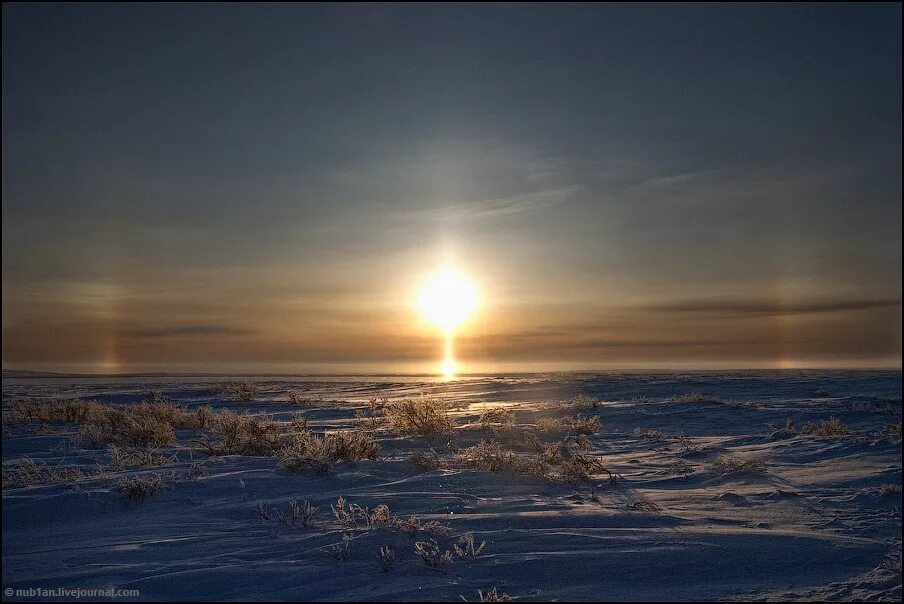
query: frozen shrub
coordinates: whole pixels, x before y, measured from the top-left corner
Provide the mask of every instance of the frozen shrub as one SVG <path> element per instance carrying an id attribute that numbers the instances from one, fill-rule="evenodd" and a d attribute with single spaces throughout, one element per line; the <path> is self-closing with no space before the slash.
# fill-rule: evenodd
<path id="1" fill-rule="evenodd" d="M 308 431 L 294 433 L 287 444 L 283 445 L 278 454 L 283 468 L 292 471 L 303 471 L 320 470 L 323 466 L 338 462 L 354 462 L 366 459 L 376 459 L 381 451 L 379 445 L 370 434 L 357 430 L 347 430 L 334 432 L 319 436 Z"/>
<path id="2" fill-rule="evenodd" d="M 323 438 L 323 456 L 333 461 L 353 462 L 366 459 L 376 459 L 380 453 L 380 446 L 370 434 L 356 430 L 345 430 L 326 434 Z"/>
<path id="3" fill-rule="evenodd" d="M 580 454 L 574 454 L 571 458 L 563 461 L 560 470 L 560 479 L 566 482 L 581 482 L 590 481 L 594 475 L 606 473 L 611 484 L 616 481 L 616 477 L 596 459 Z"/>
<path id="4" fill-rule="evenodd" d="M 380 504 L 368 515 L 368 527 L 373 528 L 387 526 L 389 525 L 391 519 L 389 507 L 384 504 Z"/>
<path id="5" fill-rule="evenodd" d="M 482 429 L 512 429 L 515 424 L 515 420 L 516 416 L 514 410 L 506 407 L 498 407 L 483 410 L 479 417 L 478 421 Z"/>
<path id="6" fill-rule="evenodd" d="M 133 477 L 120 481 L 115 488 L 130 502 L 137 501 L 142 501 L 156 493 L 163 487 L 163 476 L 159 474 Z"/>
<path id="7" fill-rule="evenodd" d="M 479 546 L 475 544 L 475 539 L 473 533 L 465 533 L 459 537 L 454 547 L 455 555 L 459 558 L 478 558 L 486 544 L 486 541 L 481 542 Z"/>
<path id="8" fill-rule="evenodd" d="M 294 499 L 290 502 L 294 520 L 305 527 L 309 526 L 315 517 L 317 512 L 317 508 L 313 506 L 306 500 L 303 505 L 299 505 Z"/>
<path id="9" fill-rule="evenodd" d="M 444 572 L 444 568 L 453 561 L 453 554 L 448 550 L 443 551 L 434 539 L 424 542 L 419 541 L 415 543 L 415 552 L 421 559 L 426 567 L 434 570 Z"/>
<path id="10" fill-rule="evenodd" d="M 139 418 L 144 417 L 151 418 L 158 422 L 170 425 L 173 429 L 197 429 L 205 427 L 199 424 L 207 419 L 209 408 L 204 412 L 191 412 L 182 406 L 172 402 L 158 393 L 151 393 L 151 397 L 136 405 L 126 405 L 119 409 Z"/>
<path id="11" fill-rule="evenodd" d="M 196 427 L 201 430 L 205 430 L 211 428 L 215 420 L 216 415 L 210 406 L 201 406 L 195 412 L 195 419 Z"/>
<path id="12" fill-rule="evenodd" d="M 420 469 L 429 471 L 438 469 L 440 466 L 440 461 L 436 452 L 431 449 L 430 451 L 422 453 L 416 453 L 410 456 L 408 462 Z"/>
<path id="13" fill-rule="evenodd" d="M 503 472 L 525 474 L 530 474 L 542 477 L 548 475 L 544 464 L 537 463 L 538 459 L 528 457 L 506 449 L 498 441 L 480 441 L 480 442 L 458 453 L 455 459 L 456 464 L 463 467 L 469 467 L 488 472 Z"/>
<path id="14" fill-rule="evenodd" d="M 385 399 L 379 402 L 376 398 L 371 398 L 365 411 L 360 409 L 355 412 L 356 421 L 360 429 L 375 432 L 381 428 L 385 421 L 383 414 L 383 408 L 386 403 Z"/>
<path id="15" fill-rule="evenodd" d="M 341 495 L 335 505 L 331 505 L 332 512 L 337 523 L 348 529 L 357 529 L 367 525 L 369 520 L 369 510 L 356 504 L 348 504 L 347 500 Z"/>
<path id="16" fill-rule="evenodd" d="M 281 447 L 283 433 L 280 424 L 271 420 L 265 416 L 259 419 L 247 413 L 239 414 L 226 410 L 217 415 L 211 426 L 212 431 L 223 439 L 217 447 L 206 445 L 211 453 L 222 454 L 260 455 L 267 456 L 273 455 Z"/>
<path id="17" fill-rule="evenodd" d="M 390 521 L 390 527 L 394 530 L 412 535 L 415 535 L 422 532 L 442 536 L 446 536 L 450 534 L 449 528 L 437 521 L 422 522 L 417 516 L 410 516 L 404 519 L 396 517 L 392 517 Z"/>
<path id="18" fill-rule="evenodd" d="M 95 401 L 83 401 L 79 399 L 60 402 L 46 402 L 31 400 L 22 401 L 14 405 L 10 412 L 10 420 L 37 423 L 81 423 L 87 421 L 92 417 L 96 418 L 104 413 L 107 406 Z"/>
<path id="19" fill-rule="evenodd" d="M 144 447 L 158 447 L 171 444 L 176 441 L 175 435 L 172 425 L 159 420 L 150 415 L 131 413 L 113 408 L 102 416 L 89 420 L 80 427 L 80 442 L 87 442 L 93 448 L 104 448 L 112 444 L 123 446 Z"/>
<path id="20" fill-rule="evenodd" d="M 599 399 L 587 396 L 578 396 L 573 399 L 571 403 L 572 407 L 576 409 L 583 409 L 594 410 L 599 408 L 602 404 L 602 403 Z"/>
<path id="21" fill-rule="evenodd" d="M 247 402 L 254 401 L 257 394 L 257 388 L 254 383 L 245 381 L 247 382 L 229 382 L 222 384 L 221 391 L 225 393 L 231 394 L 239 400 Z"/>
<path id="22" fill-rule="evenodd" d="M 423 397 L 419 399 L 407 399 L 398 402 L 388 403 L 384 406 L 384 414 L 388 429 L 396 434 L 407 436 L 431 437 L 449 433 L 455 427 L 448 413 L 448 405 L 442 400 Z"/>
<path id="23" fill-rule="evenodd" d="M 176 440 L 172 425 L 151 417 L 136 419 L 126 424 L 125 432 L 122 436 L 123 444 L 142 447 L 155 447 L 174 443 Z M 114 443 L 118 435 L 114 430 L 113 439 Z"/>

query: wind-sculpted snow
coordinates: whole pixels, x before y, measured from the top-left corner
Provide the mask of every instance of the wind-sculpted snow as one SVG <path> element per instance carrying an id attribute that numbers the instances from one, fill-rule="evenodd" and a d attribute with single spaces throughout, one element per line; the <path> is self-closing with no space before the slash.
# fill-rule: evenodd
<path id="1" fill-rule="evenodd" d="M 15 590 L 112 587 L 139 591 L 139 599 L 411 600 L 473 600 L 493 588 L 519 600 L 843 599 L 900 600 L 901 592 L 901 371 L 602 373 L 471 376 L 449 383 L 418 376 L 246 377 L 178 376 L 83 377 L 5 376 L 3 382 L 3 576 L 4 600 L 18 600 Z M 119 441 L 109 446 L 85 441 L 92 424 L 114 417 L 145 437 L 163 412 L 179 414 L 172 443 L 150 448 Z M 216 426 L 226 412 L 252 415 L 243 425 L 269 439 L 265 448 L 225 448 Z M 354 431 L 336 442 L 344 448 L 362 433 L 377 440 L 379 455 L 334 451 L 307 465 L 311 445 L 337 429 Z M 408 429 L 392 414 L 406 398 L 415 401 L 404 411 L 431 424 Z M 70 404 L 68 417 L 56 404 L 76 399 L 99 402 L 97 406 Z M 286 441 L 300 463 L 285 464 Z"/>

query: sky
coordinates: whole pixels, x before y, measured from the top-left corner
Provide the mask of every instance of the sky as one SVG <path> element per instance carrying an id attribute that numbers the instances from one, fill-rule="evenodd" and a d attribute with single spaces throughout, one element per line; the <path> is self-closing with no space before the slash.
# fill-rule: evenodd
<path id="1" fill-rule="evenodd" d="M 738 5 L 469 5 L 299 4 L 32 5 L 4 2 L 2 14 L 2 359 L 4 369 L 86 372 L 418 372 L 436 369 L 443 339 L 416 311 L 417 288 L 431 268 L 451 263 L 470 275 L 480 293 L 481 307 L 456 333 L 455 350 L 462 371 L 635 368 L 901 367 L 902 314 L 902 21 L 900 4 Z"/>

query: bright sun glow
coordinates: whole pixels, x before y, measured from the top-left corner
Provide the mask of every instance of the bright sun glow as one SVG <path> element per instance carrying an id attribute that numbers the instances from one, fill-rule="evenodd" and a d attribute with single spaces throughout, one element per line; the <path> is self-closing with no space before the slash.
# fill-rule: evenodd
<path id="1" fill-rule="evenodd" d="M 478 304 L 478 298 L 476 289 L 468 277 L 455 267 L 447 266 L 435 271 L 428 277 L 424 285 L 419 298 L 419 307 L 429 321 L 447 332 L 451 332 L 462 323 L 475 311 Z"/>
<path id="2" fill-rule="evenodd" d="M 442 366 L 442 373 L 446 379 L 452 379 L 457 371 L 453 349 L 454 330 L 465 321 L 477 308 L 479 301 L 477 291 L 470 279 L 457 268 L 449 266 L 438 269 L 429 275 L 422 288 L 418 302 L 421 311 L 430 322 L 442 329 L 444 337 L 444 360 Z"/>

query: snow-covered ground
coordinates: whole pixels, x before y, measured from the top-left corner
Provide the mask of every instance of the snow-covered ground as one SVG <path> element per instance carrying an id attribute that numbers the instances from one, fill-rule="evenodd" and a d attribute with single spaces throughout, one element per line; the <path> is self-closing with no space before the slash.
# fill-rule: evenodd
<path id="1" fill-rule="evenodd" d="M 410 600 L 474 600 L 493 587 L 519 600 L 901 599 L 901 372 L 616 373 L 482 376 L 445 383 L 418 377 L 249 378 L 259 389 L 252 403 L 210 389 L 227 378 L 193 377 L 56 378 L 4 376 L 3 473 L 28 458 L 48 468 L 81 467 L 84 477 L 23 486 L 3 483 L 3 600 L 28 600 L 14 590 L 68 588 L 139 590 L 140 599 Z M 192 410 L 200 406 L 263 414 L 285 421 L 300 413 L 315 432 L 360 425 L 354 416 L 373 398 L 439 397 L 453 403 L 454 434 L 430 439 L 377 432 L 381 458 L 335 465 L 330 475 L 288 472 L 272 457 L 203 455 L 193 431 L 178 431 L 179 443 L 159 452 L 175 458 L 165 467 L 115 470 L 106 451 L 75 447 L 78 425 L 8 422 L 9 408 L 20 400 L 94 399 L 106 403 L 136 403 L 151 389 Z M 613 484 L 602 474 L 584 482 L 566 482 L 458 467 L 451 461 L 456 450 L 495 436 L 477 422 L 482 409 L 510 405 L 518 429 L 530 430 L 540 417 L 599 416 L 603 432 L 590 435 L 595 459 L 618 477 Z M 384 526 L 351 530 L 337 524 L 330 509 L 340 496 L 369 509 L 385 503 L 393 516 L 437 520 L 451 530 L 449 535 L 407 534 Z M 415 542 L 434 538 L 443 551 L 465 532 L 486 544 L 478 557 L 457 559 L 434 571 L 415 554 Z M 124 476 L 163 474 L 163 489 L 143 500 L 128 502 L 116 488 Z M 288 510 L 290 500 L 307 501 L 320 509 L 310 526 L 285 526 L 273 510 Z M 805 433 L 805 424 L 839 419 L 850 433 L 831 437 Z M 435 450 L 441 467 L 427 471 L 409 462 L 411 454 Z M 378 554 L 384 545 L 394 550 L 395 564 L 384 573 Z M 718 463 L 719 458 L 756 463 L 736 471 Z M 345 534 L 350 538 L 345 560 L 333 551 Z M 775 432 L 768 424 L 783 426 L 790 417 L 795 430 Z M 290 391 L 305 400 L 290 402 Z"/>

